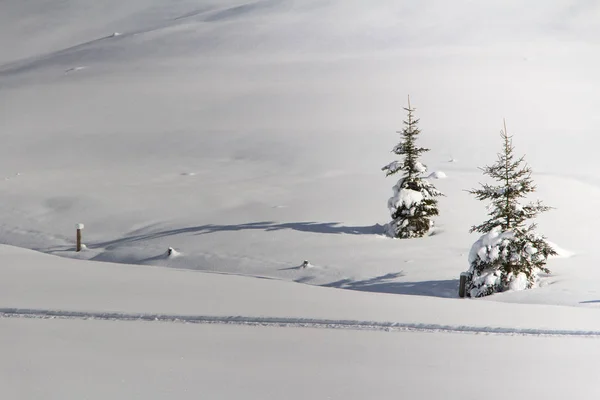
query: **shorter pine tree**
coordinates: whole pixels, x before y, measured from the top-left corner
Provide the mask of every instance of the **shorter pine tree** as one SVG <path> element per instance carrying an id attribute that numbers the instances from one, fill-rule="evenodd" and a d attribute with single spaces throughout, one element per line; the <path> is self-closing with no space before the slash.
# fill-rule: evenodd
<path id="1" fill-rule="evenodd" d="M 412 238 L 421 237 L 430 232 L 434 225 L 431 217 L 439 214 L 436 197 L 444 195 L 422 176 L 427 170 L 426 166 L 417 160 L 422 153 L 429 151 L 429 149 L 417 147 L 415 143 L 417 135 L 421 132 L 417 127 L 419 120 L 414 118 L 415 109 L 411 107 L 409 97 L 408 108 L 404 108 L 408 114 L 404 129 L 400 132 L 402 136 L 401 142 L 395 146 L 392 152 L 404 158 L 400 161 L 394 161 L 381 169 L 389 176 L 403 171 L 402 177 L 393 188 L 393 195 L 388 201 L 388 208 L 391 214 L 392 221 L 386 227 L 388 235 L 397 238 Z"/>
<path id="2" fill-rule="evenodd" d="M 469 255 L 469 268 L 467 280 L 467 297 L 480 297 L 510 289 L 519 290 L 533 287 L 536 283 L 539 271 L 550 272 L 545 266 L 548 258 L 556 253 L 544 236 L 535 233 L 536 223 L 527 223 L 541 213 L 551 209 L 538 201 L 521 204 L 522 199 L 536 190 L 531 176 L 532 170 L 525 162 L 523 156 L 515 160 L 512 136 L 507 135 L 506 123 L 502 132 L 503 148 L 494 165 L 482 168 L 483 173 L 497 181 L 497 185 L 482 184 L 482 188 L 468 191 L 479 200 L 491 202 L 488 214 L 490 218 L 481 224 L 471 228 L 470 232 L 484 233 L 480 239 L 473 245 Z"/>

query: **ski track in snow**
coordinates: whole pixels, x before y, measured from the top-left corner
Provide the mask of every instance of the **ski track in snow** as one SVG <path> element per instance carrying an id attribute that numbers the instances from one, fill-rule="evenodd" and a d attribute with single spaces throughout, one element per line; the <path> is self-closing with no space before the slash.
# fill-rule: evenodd
<path id="1" fill-rule="evenodd" d="M 220 324 L 254 326 L 305 328 L 360 330 L 394 332 L 420 332 L 443 333 L 500 335 L 513 336 L 535 336 L 600 338 L 600 331 L 564 330 L 521 328 L 485 327 L 469 326 L 458 326 L 431 324 L 345 320 L 278 317 L 222 316 L 162 314 L 76 311 L 8 308 L 0 308 L 0 318 L 68 319 L 116 321 L 136 321 L 182 323 L 207 324 Z"/>

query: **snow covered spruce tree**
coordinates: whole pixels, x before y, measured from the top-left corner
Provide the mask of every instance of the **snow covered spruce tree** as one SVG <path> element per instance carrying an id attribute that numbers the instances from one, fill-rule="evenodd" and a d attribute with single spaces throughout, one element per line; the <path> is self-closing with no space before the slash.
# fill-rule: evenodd
<path id="1" fill-rule="evenodd" d="M 404 108 L 408 114 L 407 118 L 404 122 L 405 128 L 399 133 L 403 136 L 401 142 L 393 148 L 392 152 L 402 157 L 401 161 L 394 161 L 382 168 L 388 176 L 398 173 L 402 173 L 402 177 L 393 188 L 393 195 L 388 201 L 388 205 L 391 215 L 392 221 L 386 225 L 388 235 L 397 238 L 413 238 L 425 236 L 433 227 L 432 217 L 439 214 L 436 197 L 443 195 L 433 185 L 421 176 L 427 171 L 427 167 L 418 160 L 420 155 L 430 149 L 418 147 L 415 142 L 420 132 L 417 125 L 420 120 L 413 118 L 415 109 L 411 107 L 409 97 L 408 108 Z"/>
<path id="2" fill-rule="evenodd" d="M 507 290 L 520 290 L 533 287 L 536 283 L 539 271 L 550 272 L 545 266 L 548 258 L 556 253 L 544 236 L 535 232 L 536 224 L 531 221 L 540 213 L 550 209 L 539 201 L 522 203 L 526 196 L 536 190 L 531 175 L 531 169 L 525 162 L 523 157 L 515 158 L 512 136 L 507 135 L 506 123 L 502 132 L 503 148 L 495 164 L 482 168 L 483 173 L 496 181 L 496 185 L 482 184 L 480 189 L 468 191 L 479 200 L 491 202 L 488 208 L 489 219 L 481 224 L 471 228 L 470 232 L 478 232 L 483 234 L 478 241 L 473 244 L 469 256 L 470 267 L 467 276 L 466 294 L 470 297 L 480 297 Z"/>

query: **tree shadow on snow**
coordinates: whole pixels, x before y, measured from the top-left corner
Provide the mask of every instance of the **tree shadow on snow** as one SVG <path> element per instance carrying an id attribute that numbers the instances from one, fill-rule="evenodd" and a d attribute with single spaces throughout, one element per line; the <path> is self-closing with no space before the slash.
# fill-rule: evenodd
<path id="1" fill-rule="evenodd" d="M 319 223 L 321 222 L 302 222 L 280 223 L 269 221 L 257 222 L 240 224 L 222 225 L 210 224 L 192 227 L 180 228 L 147 233 L 142 233 L 114 240 L 88 244 L 88 248 L 102 248 L 111 249 L 111 247 L 119 247 L 125 244 L 179 235 L 184 235 L 188 234 L 201 235 L 210 234 L 220 232 L 233 232 L 249 230 L 261 230 L 269 232 L 275 231 L 288 230 L 325 234 L 371 235 L 377 235 L 384 234 L 384 226 L 377 224 L 370 226 L 348 226 L 335 222 Z"/>
<path id="2" fill-rule="evenodd" d="M 405 275 L 401 272 L 387 274 L 382 276 L 360 281 L 353 281 L 349 279 L 345 279 L 327 284 L 321 286 L 368 292 L 372 292 L 396 294 L 422 296 L 446 298 L 458 298 L 459 280 L 422 281 L 418 282 L 398 282 L 394 280 Z"/>

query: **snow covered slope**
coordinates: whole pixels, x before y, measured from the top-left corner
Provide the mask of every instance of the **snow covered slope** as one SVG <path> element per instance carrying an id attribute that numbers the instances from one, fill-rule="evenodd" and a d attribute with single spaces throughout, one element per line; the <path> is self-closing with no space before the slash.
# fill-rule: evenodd
<path id="1" fill-rule="evenodd" d="M 367 2 L 263 0 L 253 2 L 189 0 L 108 1 L 97 4 L 76 0 L 60 2 L 7 0 L 0 8 L 0 93 L 0 166 L 5 178 L 0 184 L 0 241 L 63 256 L 274 277 L 313 284 L 380 292 L 455 297 L 458 274 L 467 268 L 466 253 L 476 237 L 467 230 L 482 219 L 486 209 L 464 192 L 482 179 L 477 167 L 492 161 L 499 146 L 498 129 L 505 116 L 518 153 L 525 153 L 535 172 L 541 199 L 558 208 L 540 220 L 540 231 L 574 256 L 551 261 L 552 274 L 540 290 L 494 296 L 494 300 L 592 306 L 599 294 L 594 221 L 600 218 L 600 211 L 591 206 L 600 200 L 595 132 L 599 123 L 594 102 L 599 83 L 597 4 L 557 0 L 524 10 L 520 1 L 492 1 L 484 3 L 431 1 L 400 3 L 389 0 Z M 448 177 L 434 182 L 448 196 L 440 201 L 439 234 L 423 240 L 395 241 L 377 235 L 388 218 L 386 204 L 394 182 L 384 178 L 379 168 L 391 161 L 390 149 L 396 143 L 406 97 L 410 93 L 422 123 L 422 144 L 432 149 L 425 160 L 432 172 L 441 171 Z M 77 255 L 73 253 L 74 223 L 85 222 L 84 240 L 89 250 Z M 181 253 L 177 258 L 163 256 L 169 245 Z M 297 268 L 307 258 L 314 268 Z"/>
<path id="2" fill-rule="evenodd" d="M 421 398 L 478 399 L 490 385 L 505 389 L 486 392 L 486 398 L 598 398 L 594 362 L 599 335 L 600 257 L 596 249 L 596 226 L 600 216 L 600 163 L 596 154 L 598 125 L 600 6 L 590 1 L 561 0 L 522 2 L 511 0 L 468 1 L 226 0 L 27 0 L 0 1 L 0 228 L 0 255 L 0 397 L 10 399 L 286 398 L 372 399 Z M 477 237 L 467 232 L 485 216 L 485 208 L 464 192 L 483 179 L 477 167 L 492 162 L 500 144 L 498 133 L 504 116 L 518 153 L 526 153 L 544 203 L 557 207 L 539 220 L 539 230 L 562 249 L 539 289 L 498 295 L 482 300 L 457 300 L 457 278 L 467 267 L 467 253 Z M 417 240 L 391 240 L 379 235 L 389 217 L 386 206 L 394 180 L 384 178 L 380 168 L 390 162 L 408 93 L 421 119 L 421 144 L 432 149 L 424 160 L 434 183 L 443 193 L 435 236 Z M 85 223 L 83 253 L 73 251 L 76 223 Z M 475 364 L 469 354 L 480 355 L 494 363 Z M 515 375 L 508 384 L 496 378 L 508 370 Z M 54 257 L 22 248 L 78 259 Z M 534 379 L 541 367 L 544 380 Z"/>
<path id="3" fill-rule="evenodd" d="M 36 399 L 104 398 L 135 399 L 189 398 L 252 399 L 276 398 L 389 399 L 398 397 L 421 398 L 476 399 L 480 394 L 458 384 L 467 375 L 479 382 L 510 368 L 515 377 L 509 386 L 516 399 L 573 395 L 584 400 L 598 397 L 593 366 L 581 360 L 594 360 L 600 329 L 596 311 L 555 306 L 522 305 L 367 293 L 328 289 L 282 281 L 181 270 L 61 259 L 13 247 L 0 246 L 0 327 L 1 333 L 0 392 L 3 398 Z M 477 352 L 495 360 L 484 368 L 475 368 L 467 352 Z M 531 370 L 539 367 L 543 362 L 546 381 L 542 384 L 529 378 Z M 506 391 L 490 391 L 490 399 L 506 399 Z"/>
<path id="4" fill-rule="evenodd" d="M 276 280 L 221 274 L 207 274 L 196 271 L 105 263 L 84 262 L 59 258 L 13 247 L 1 246 L 0 253 L 3 263 L 0 273 L 0 312 L 8 315 L 42 317 L 46 316 L 112 319 L 130 319 L 136 316 L 155 315 L 164 320 L 180 319 L 192 322 L 211 322 L 211 318 L 217 318 L 214 322 L 226 322 L 233 317 L 243 317 L 240 323 L 278 323 L 269 319 L 279 318 L 282 324 L 328 325 L 322 321 L 349 327 L 381 329 L 394 326 L 400 329 L 438 330 L 532 334 L 600 335 L 600 320 L 594 318 L 596 310 L 540 305 L 507 304 L 456 299 L 442 299 L 424 296 L 409 296 L 336 290 Z"/>
<path id="5" fill-rule="evenodd" d="M 544 365 L 544 382 L 534 379 L 512 379 L 504 390 L 490 390 L 486 397 L 493 400 L 540 398 L 561 398 L 596 399 L 600 393 L 595 382 L 596 371 L 592 362 L 598 354 L 597 339 L 541 338 L 497 336 L 346 331 L 320 329 L 168 324 L 154 323 L 57 320 L 47 321 L 17 319 L 13 320 L 1 319 L 3 361 L 0 365 L 3 398 L 60 400 L 73 398 L 154 400 L 167 398 L 188 399 L 207 398 L 232 399 L 342 399 L 346 400 L 412 398 L 477 399 L 482 389 L 459 384 L 467 375 L 482 382 L 509 369 L 514 376 L 530 376 L 532 371 Z M 484 368 L 473 369 L 472 360 L 463 356 L 467 350 L 484 354 L 496 362 Z"/>

